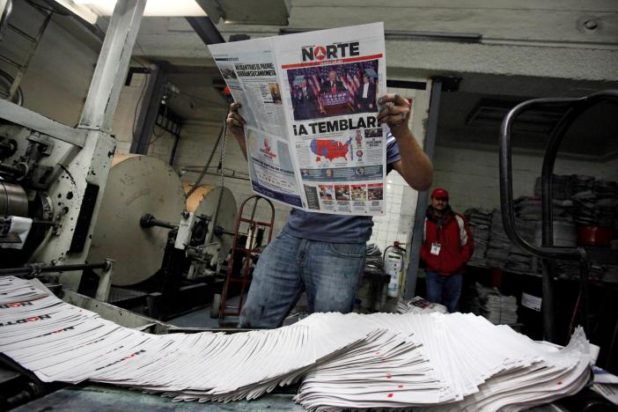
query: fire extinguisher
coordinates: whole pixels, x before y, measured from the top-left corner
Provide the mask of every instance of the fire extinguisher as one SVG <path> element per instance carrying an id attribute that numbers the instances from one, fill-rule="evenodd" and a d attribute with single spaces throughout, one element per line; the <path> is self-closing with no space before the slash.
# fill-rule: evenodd
<path id="1" fill-rule="evenodd" d="M 399 290 L 402 282 L 404 262 L 404 254 L 405 250 L 397 240 L 394 244 L 387 247 L 384 252 L 383 256 L 384 272 L 391 277 L 388 285 L 387 292 L 389 297 L 394 298 L 399 297 Z"/>

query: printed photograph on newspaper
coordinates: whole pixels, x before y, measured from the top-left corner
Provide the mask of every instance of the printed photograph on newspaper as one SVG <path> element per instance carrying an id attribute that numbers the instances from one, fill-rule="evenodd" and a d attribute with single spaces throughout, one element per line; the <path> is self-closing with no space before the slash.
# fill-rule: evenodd
<path id="1" fill-rule="evenodd" d="M 316 212 L 361 215 L 381 215 L 384 210 L 383 190 L 375 191 L 376 187 L 383 188 L 386 171 L 385 163 L 386 133 L 377 121 L 378 108 L 377 99 L 386 92 L 386 82 L 383 29 L 382 23 L 350 27 L 299 34 L 294 38 L 285 35 L 276 44 L 275 52 L 277 66 L 283 74 L 283 99 L 289 103 L 285 107 L 300 172 L 300 177 L 308 209 Z"/>

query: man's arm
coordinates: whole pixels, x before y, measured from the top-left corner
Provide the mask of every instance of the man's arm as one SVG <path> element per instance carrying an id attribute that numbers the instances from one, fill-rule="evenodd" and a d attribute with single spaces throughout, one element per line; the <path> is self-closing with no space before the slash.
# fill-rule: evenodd
<path id="1" fill-rule="evenodd" d="M 247 155 L 245 134 L 244 127 L 245 121 L 239 113 L 238 111 L 241 106 L 241 103 L 232 103 L 229 108 L 228 115 L 226 121 L 228 128 L 228 130 L 237 141 L 239 145 L 245 159 L 247 159 Z"/>
<path id="2" fill-rule="evenodd" d="M 396 139 L 399 148 L 401 159 L 393 164 L 393 168 L 399 172 L 407 183 L 413 188 L 420 191 L 426 190 L 431 186 L 433 178 L 433 167 L 431 161 L 417 142 L 408 126 L 411 113 L 411 103 L 399 95 L 393 94 L 388 94 L 380 98 L 379 104 L 384 106 L 378 116 L 379 123 L 386 123 L 390 128 L 391 132 Z"/>

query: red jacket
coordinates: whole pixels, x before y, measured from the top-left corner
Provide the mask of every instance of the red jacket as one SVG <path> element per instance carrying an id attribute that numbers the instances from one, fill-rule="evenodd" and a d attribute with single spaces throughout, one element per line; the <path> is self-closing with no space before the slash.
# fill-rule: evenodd
<path id="1" fill-rule="evenodd" d="M 462 216 L 453 212 L 449 208 L 440 219 L 435 216 L 430 206 L 425 221 L 425 233 L 424 240 L 421 250 L 421 259 L 426 265 L 428 271 L 436 272 L 442 275 L 449 275 L 460 272 L 468 261 L 473 253 L 474 243 L 468 224 Z M 439 254 L 432 254 L 431 251 L 433 243 L 439 243 L 440 247 Z"/>

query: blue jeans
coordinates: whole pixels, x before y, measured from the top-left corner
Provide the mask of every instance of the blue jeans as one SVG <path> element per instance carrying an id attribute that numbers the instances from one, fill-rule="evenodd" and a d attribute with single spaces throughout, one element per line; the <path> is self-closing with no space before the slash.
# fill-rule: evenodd
<path id="1" fill-rule="evenodd" d="M 448 276 L 443 276 L 435 272 L 426 272 L 427 300 L 434 303 L 439 303 L 445 305 L 450 313 L 457 311 L 459 306 L 459 303 L 463 281 L 463 277 L 461 273 L 452 274 Z"/>
<path id="2" fill-rule="evenodd" d="M 333 311 L 345 313 L 352 311 L 356 292 L 363 272 L 366 252 L 366 244 L 330 243 L 297 238 L 283 232 L 272 242 L 267 247 L 261 255 L 254 272 L 246 303 L 241 311 L 240 326 L 254 328 L 274 328 L 280 326 L 299 298 L 302 292 L 306 290 L 309 312 L 326 312 Z"/>

